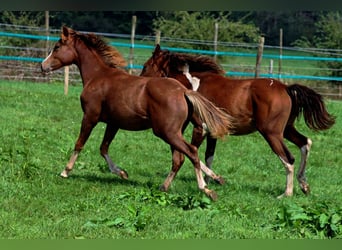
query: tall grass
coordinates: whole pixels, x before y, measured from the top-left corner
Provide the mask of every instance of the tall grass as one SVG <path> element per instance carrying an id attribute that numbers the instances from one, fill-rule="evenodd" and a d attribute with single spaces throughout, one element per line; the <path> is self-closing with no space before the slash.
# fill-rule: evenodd
<path id="1" fill-rule="evenodd" d="M 110 148 L 110 154 L 116 163 L 128 172 L 130 180 L 123 180 L 109 173 L 105 162 L 98 153 L 104 130 L 104 124 L 99 124 L 94 130 L 68 179 L 63 179 L 58 176 L 68 160 L 79 132 L 82 115 L 79 99 L 81 86 L 70 86 L 68 97 L 63 95 L 63 85 L 8 82 L 0 82 L 0 202 L 0 238 L 25 239 L 73 239 L 77 238 L 144 239 L 191 239 L 292 238 L 341 238 L 342 172 L 341 141 L 342 133 L 342 107 L 341 102 L 326 100 L 329 111 L 337 116 L 337 123 L 331 130 L 318 133 L 310 131 L 301 119 L 297 127 L 314 141 L 308 164 L 307 176 L 312 190 L 312 195 L 304 196 L 296 184 L 293 198 L 275 199 L 285 189 L 285 172 L 282 165 L 259 134 L 237 137 L 232 136 L 218 143 L 214 165 L 215 171 L 226 179 L 226 184 L 221 186 L 211 182 L 209 186 L 219 194 L 219 200 L 213 203 L 198 190 L 193 168 L 187 159 L 167 194 L 159 192 L 158 188 L 171 168 L 171 155 L 168 145 L 154 136 L 150 130 L 139 132 L 119 131 Z M 299 150 L 289 144 L 291 150 L 299 163 Z M 185 136 L 190 140 L 191 130 L 189 126 Z M 202 160 L 205 144 L 199 149 Z"/>

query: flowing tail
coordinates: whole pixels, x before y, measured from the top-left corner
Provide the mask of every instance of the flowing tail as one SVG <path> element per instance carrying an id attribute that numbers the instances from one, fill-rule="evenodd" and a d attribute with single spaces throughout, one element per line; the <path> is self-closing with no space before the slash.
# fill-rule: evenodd
<path id="1" fill-rule="evenodd" d="M 292 104 L 291 117 L 298 118 L 302 112 L 307 126 L 311 129 L 316 131 L 329 129 L 335 122 L 335 117 L 328 113 L 328 112 L 323 101 L 323 97 L 319 94 L 313 90 L 305 86 L 297 84 L 287 86 L 287 91 L 292 100 Z"/>
<path id="2" fill-rule="evenodd" d="M 233 128 L 233 122 L 234 118 L 227 113 L 221 109 L 217 107 L 210 101 L 197 92 L 193 91 L 186 91 L 185 95 L 192 105 L 195 113 L 199 116 L 203 123 L 205 123 L 212 137 L 217 138 L 222 138 L 226 135 L 228 135 Z"/>

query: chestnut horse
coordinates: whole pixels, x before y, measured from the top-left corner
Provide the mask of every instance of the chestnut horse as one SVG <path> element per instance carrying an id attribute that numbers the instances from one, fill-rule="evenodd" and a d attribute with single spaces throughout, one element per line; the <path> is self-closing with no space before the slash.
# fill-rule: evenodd
<path id="1" fill-rule="evenodd" d="M 222 182 L 222 179 L 205 166 L 201 166 L 196 147 L 186 142 L 183 136 L 183 132 L 189 122 L 193 123 L 199 130 L 204 122 L 216 139 L 228 134 L 231 121 L 229 116 L 215 106 L 209 101 L 198 93 L 187 89 L 177 81 L 173 79 L 132 76 L 119 67 L 125 66 L 126 62 L 115 48 L 106 44 L 101 38 L 92 34 L 82 34 L 64 26 L 59 40 L 54 46 L 53 50 L 41 64 L 42 72 L 50 72 L 67 65 L 76 64 L 79 68 L 83 84 L 83 90 L 80 97 L 83 114 L 83 118 L 80 133 L 69 162 L 61 174 L 62 177 L 68 177 L 80 152 L 85 144 L 92 130 L 99 121 L 107 124 L 100 151 L 107 163 L 111 172 L 120 176 L 124 179 L 128 178 L 126 171 L 119 168 L 111 159 L 108 154 L 108 148 L 119 129 L 123 129 L 133 131 L 144 130 L 152 128 L 153 133 L 170 145 L 172 154 L 172 169 L 179 169 L 185 153 L 194 166 L 199 189 L 203 191 L 213 199 L 217 198 L 216 193 L 208 188 L 202 175 L 201 168 L 215 179 Z M 172 170 L 161 189 L 167 191 L 169 184 L 167 179 L 173 178 L 175 174 Z"/>
<path id="2" fill-rule="evenodd" d="M 286 170 L 286 188 L 284 193 L 278 197 L 293 195 L 294 158 L 284 143 L 284 138 L 295 144 L 301 150 L 301 161 L 297 176 L 302 191 L 307 195 L 310 191 L 309 186 L 306 180 L 305 173 L 306 164 L 312 141 L 297 131 L 294 126 L 295 119 L 303 113 L 305 122 L 309 128 L 317 131 L 328 129 L 334 124 L 335 118 L 327 112 L 325 105 L 321 96 L 310 88 L 297 84 L 288 86 L 275 79 L 232 79 L 225 77 L 222 68 L 209 57 L 201 55 L 192 55 L 181 53 L 172 53 L 167 50 L 162 50 L 157 44 L 152 56 L 144 65 L 141 76 L 154 76 L 176 78 L 188 88 L 193 88 L 220 107 L 224 109 L 235 118 L 233 135 L 245 135 L 258 131 L 265 139 L 284 165 Z M 207 145 L 205 155 L 207 166 L 211 168 L 217 139 L 207 135 Z M 199 147 L 204 139 L 201 133 L 194 128 L 192 144 Z"/>

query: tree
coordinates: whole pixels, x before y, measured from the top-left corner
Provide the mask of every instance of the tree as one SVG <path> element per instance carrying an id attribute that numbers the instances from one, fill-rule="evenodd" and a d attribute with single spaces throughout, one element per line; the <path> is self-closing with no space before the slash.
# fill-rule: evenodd
<path id="1" fill-rule="evenodd" d="M 8 24 L 13 25 L 12 27 L 18 26 L 17 27 L 20 32 L 25 32 L 20 29 L 28 26 L 33 27 L 41 27 L 44 23 L 44 12 L 20 11 L 0 11 L 0 22 Z M 24 39 L 9 37 L 0 37 L 0 46 L 6 46 L 27 47 L 30 45 L 40 43 L 36 40 L 28 39 Z M 13 55 L 13 49 L 2 48 L 0 52 L 6 55 Z M 39 34 L 39 31 L 35 31 L 29 30 L 30 34 Z M 18 32 L 17 29 L 13 29 L 9 32 Z"/>
<path id="2" fill-rule="evenodd" d="M 257 42 L 259 37 L 259 29 L 252 24 L 246 24 L 239 21 L 231 22 L 228 14 L 207 12 L 198 12 L 176 11 L 170 14 L 168 12 L 168 18 L 161 16 L 157 17 L 153 22 L 153 26 L 156 30 L 160 30 L 162 34 L 162 37 L 168 37 L 174 39 L 178 38 L 183 39 L 188 39 L 197 40 L 198 44 L 182 44 L 183 47 L 186 46 L 198 49 L 212 49 L 212 43 L 214 39 L 214 25 L 216 21 L 219 24 L 218 41 L 227 42 L 239 42 L 246 43 Z M 170 44 L 174 46 L 179 46 L 179 44 Z"/>
<path id="3" fill-rule="evenodd" d="M 336 12 L 330 12 L 326 15 L 322 15 L 320 20 L 317 25 L 318 31 L 319 31 L 319 35 L 316 42 L 317 46 L 329 49 L 331 54 L 335 57 L 337 56 L 341 57 L 342 43 L 342 14 L 341 10 Z M 342 63 L 338 62 L 324 62 L 327 67 L 332 69 L 331 75 L 335 77 L 342 77 Z"/>

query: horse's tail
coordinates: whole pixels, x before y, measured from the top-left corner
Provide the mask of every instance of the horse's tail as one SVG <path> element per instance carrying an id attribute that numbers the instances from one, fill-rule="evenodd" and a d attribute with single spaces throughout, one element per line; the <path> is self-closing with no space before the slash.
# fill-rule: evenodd
<path id="1" fill-rule="evenodd" d="M 292 101 L 292 106 L 291 115 L 294 119 L 299 117 L 302 112 L 304 117 L 305 122 L 309 128 L 317 131 L 329 129 L 335 122 L 335 117 L 328 113 L 328 112 L 323 101 L 323 97 L 319 94 L 313 90 L 305 86 L 297 84 L 287 86 L 287 91 Z"/>
<path id="2" fill-rule="evenodd" d="M 217 138 L 222 138 L 226 135 L 228 135 L 233 127 L 233 117 L 221 109 L 217 107 L 210 101 L 197 92 L 189 90 L 185 94 L 185 95 L 192 105 L 195 113 L 202 121 L 207 127 L 212 137 Z"/>

